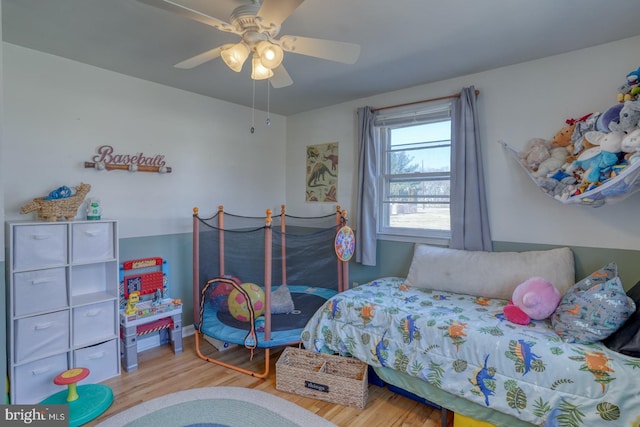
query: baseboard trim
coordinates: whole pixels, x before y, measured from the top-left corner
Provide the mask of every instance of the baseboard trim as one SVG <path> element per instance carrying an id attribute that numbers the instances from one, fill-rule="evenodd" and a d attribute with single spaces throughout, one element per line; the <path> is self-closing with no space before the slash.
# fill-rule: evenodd
<path id="1" fill-rule="evenodd" d="M 189 325 L 185 326 L 187 327 L 183 327 L 182 333 L 183 337 L 190 336 L 195 334 L 195 328 L 193 324 Z"/>

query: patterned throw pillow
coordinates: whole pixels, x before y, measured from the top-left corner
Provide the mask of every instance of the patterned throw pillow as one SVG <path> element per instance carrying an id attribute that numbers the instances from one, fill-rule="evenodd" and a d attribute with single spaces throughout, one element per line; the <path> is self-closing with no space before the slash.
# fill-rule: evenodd
<path id="1" fill-rule="evenodd" d="M 612 262 L 577 283 L 566 292 L 551 319 L 553 328 L 565 342 L 573 342 L 587 344 L 605 339 L 623 325 L 628 318 L 635 310 L 635 302 L 627 296 L 617 274 L 617 265 Z"/>

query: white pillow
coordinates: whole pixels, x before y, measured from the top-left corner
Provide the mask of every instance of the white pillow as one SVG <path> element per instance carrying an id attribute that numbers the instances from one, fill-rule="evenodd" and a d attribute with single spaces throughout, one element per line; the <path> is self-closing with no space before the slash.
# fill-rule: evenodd
<path id="1" fill-rule="evenodd" d="M 519 284 L 532 277 L 542 277 L 554 284 L 562 296 L 575 282 L 574 259 L 572 251 L 568 248 L 562 248 L 538 251 L 512 252 L 490 252 L 457 250 L 420 244 L 416 244 L 413 258 L 405 284 L 409 286 L 493 298 L 510 299 L 514 290 Z"/>

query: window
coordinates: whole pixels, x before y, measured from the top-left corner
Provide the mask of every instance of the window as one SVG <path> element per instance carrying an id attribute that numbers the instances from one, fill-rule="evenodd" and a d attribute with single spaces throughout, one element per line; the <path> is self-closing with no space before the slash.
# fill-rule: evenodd
<path id="1" fill-rule="evenodd" d="M 451 156 L 451 120 L 450 116 L 451 104 L 447 103 L 426 111 L 405 112 L 395 116 L 387 115 L 377 117 L 376 122 L 380 144 L 379 210 L 378 233 L 389 235 L 446 239 L 450 238 L 450 188 Z"/>

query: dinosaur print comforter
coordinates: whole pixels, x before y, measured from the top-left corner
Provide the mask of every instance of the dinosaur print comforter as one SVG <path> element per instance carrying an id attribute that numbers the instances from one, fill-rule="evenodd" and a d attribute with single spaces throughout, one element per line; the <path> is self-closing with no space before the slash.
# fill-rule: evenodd
<path id="1" fill-rule="evenodd" d="M 346 291 L 331 298 L 316 312 L 302 332 L 302 341 L 307 349 L 351 355 L 373 366 L 384 366 L 415 376 L 453 394 L 537 425 L 554 426 L 616 426 L 640 427 L 640 360 L 611 351 L 599 343 L 588 345 L 564 343 L 546 321 L 535 321 L 525 326 L 510 323 L 502 316 L 502 310 L 507 301 L 408 287 L 402 278 L 383 278 Z"/>

